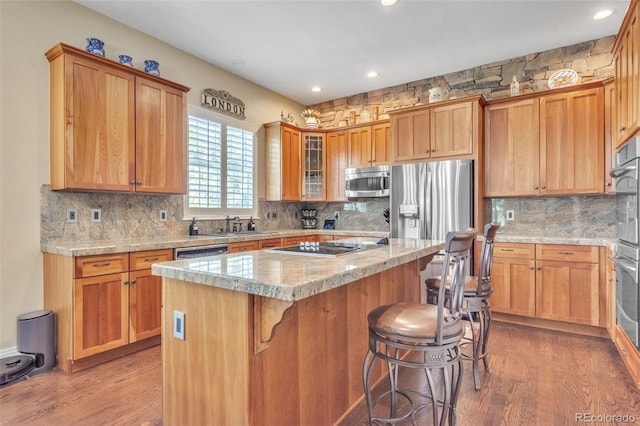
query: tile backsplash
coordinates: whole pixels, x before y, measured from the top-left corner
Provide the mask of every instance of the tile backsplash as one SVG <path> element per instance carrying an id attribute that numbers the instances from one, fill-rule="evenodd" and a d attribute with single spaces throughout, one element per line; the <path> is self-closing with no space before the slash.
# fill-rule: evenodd
<path id="1" fill-rule="evenodd" d="M 189 220 L 183 218 L 183 208 L 184 198 L 180 195 L 151 195 L 127 193 L 99 192 L 70 192 L 52 191 L 49 185 L 41 185 L 41 243 L 53 241 L 83 241 L 136 238 L 184 236 L 188 234 Z M 389 232 L 389 227 L 382 216 L 383 210 L 389 206 L 389 198 L 373 198 L 349 202 L 317 202 L 313 203 L 291 202 L 278 202 L 258 200 L 257 230 L 278 230 L 301 229 L 300 209 L 305 208 L 314 208 L 318 210 L 318 228 L 322 229 L 325 219 L 333 219 L 336 211 L 340 214 L 336 224 L 336 229 L 360 230 Z M 200 233 L 209 233 L 218 231 L 225 228 L 225 220 L 198 220 Z M 68 209 L 76 209 L 78 222 L 66 223 Z M 101 222 L 91 222 L 91 209 L 101 209 Z M 161 220 L 161 211 L 166 212 L 166 220 Z M 247 220 L 243 221 L 246 229 Z"/>
<path id="2" fill-rule="evenodd" d="M 512 235 L 558 236 L 615 238 L 615 195 L 601 195 L 598 196 L 503 198 L 485 199 L 484 204 L 486 218 L 501 224 L 501 233 Z M 506 219 L 512 215 L 513 220 Z"/>
<path id="3" fill-rule="evenodd" d="M 183 195 L 153 195 L 101 192 L 69 192 L 51 191 L 49 184 L 41 187 L 41 242 L 60 241 L 82 241 L 135 238 L 183 236 L 188 234 L 189 220 L 183 217 Z M 485 217 L 502 224 L 500 232 L 509 235 L 592 237 L 615 238 L 615 197 L 611 195 L 596 196 L 497 198 L 484 200 Z M 281 202 L 258 200 L 257 230 L 286 230 L 302 228 L 300 211 L 304 208 L 317 208 L 318 229 L 322 229 L 325 220 L 335 220 L 335 229 L 389 232 L 390 228 L 383 218 L 383 211 L 389 207 L 389 198 L 369 198 L 343 202 Z M 215 232 L 225 228 L 225 220 L 198 220 L 201 234 Z M 71 223 L 66 222 L 67 209 L 76 209 L 79 221 Z M 101 209 L 101 222 L 91 222 L 91 209 Z M 166 220 L 161 220 L 161 211 L 166 211 Z M 507 214 L 513 211 L 513 220 L 507 220 Z"/>

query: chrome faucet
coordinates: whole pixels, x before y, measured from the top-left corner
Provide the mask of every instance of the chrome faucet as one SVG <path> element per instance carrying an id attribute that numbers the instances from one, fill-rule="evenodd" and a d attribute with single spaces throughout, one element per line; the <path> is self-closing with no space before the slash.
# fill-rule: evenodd
<path id="1" fill-rule="evenodd" d="M 225 232 L 228 233 L 232 232 L 231 231 L 230 226 L 230 221 L 238 218 L 231 218 L 227 215 L 225 219 L 226 221 L 226 228 Z M 235 228 L 235 225 L 234 226 Z"/>

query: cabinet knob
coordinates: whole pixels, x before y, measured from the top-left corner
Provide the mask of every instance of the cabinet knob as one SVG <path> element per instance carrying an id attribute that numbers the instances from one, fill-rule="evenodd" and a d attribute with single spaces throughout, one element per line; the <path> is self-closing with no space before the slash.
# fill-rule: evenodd
<path id="1" fill-rule="evenodd" d="M 534 270 L 536 268 L 532 266 L 529 267 L 530 270 Z"/>
<path id="2" fill-rule="evenodd" d="M 135 180 L 131 180 L 130 183 L 130 185 L 135 185 L 136 184 Z"/>
<path id="3" fill-rule="evenodd" d="M 538 271 L 542 270 L 542 267 L 539 266 L 535 269 Z"/>
<path id="4" fill-rule="evenodd" d="M 129 285 L 130 282 L 127 280 L 128 281 L 124 281 L 123 284 L 125 285 Z"/>
<path id="5" fill-rule="evenodd" d="M 619 132 L 622 132 L 626 130 L 626 127 L 624 126 L 620 126 L 619 128 Z"/>
<path id="6" fill-rule="evenodd" d="M 135 285 L 136 284 L 136 280 L 132 280 L 130 283 L 131 285 Z"/>
<path id="7" fill-rule="evenodd" d="M 534 185 L 534 189 L 537 190 L 540 188 L 536 185 L 535 187 Z"/>
<path id="8" fill-rule="evenodd" d="M 546 189 L 546 186 L 542 186 L 541 189 L 544 190 Z"/>
<path id="9" fill-rule="evenodd" d="M 605 185 L 605 186 L 610 187 L 612 185 L 611 182 L 607 182 Z"/>
<path id="10" fill-rule="evenodd" d="M 136 181 L 136 185 L 142 185 L 142 181 Z"/>

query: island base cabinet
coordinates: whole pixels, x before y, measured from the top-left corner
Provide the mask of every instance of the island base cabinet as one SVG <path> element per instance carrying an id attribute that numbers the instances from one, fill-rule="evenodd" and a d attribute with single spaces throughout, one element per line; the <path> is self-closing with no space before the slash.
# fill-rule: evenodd
<path id="1" fill-rule="evenodd" d="M 403 301 L 420 302 L 419 261 L 413 261 L 296 302 L 286 302 L 213 287 L 188 283 L 165 278 L 163 287 L 164 303 L 163 353 L 164 401 L 163 424 L 170 425 L 208 423 L 215 424 L 262 425 L 334 425 L 362 399 L 362 364 L 368 345 L 367 313 L 378 305 Z M 284 314 L 272 329 L 265 331 L 263 321 L 272 314 L 257 307 L 271 304 L 279 305 Z M 185 340 L 174 338 L 171 328 L 175 311 L 185 312 Z M 384 372 L 381 362 L 376 372 L 375 381 L 383 378 Z"/>

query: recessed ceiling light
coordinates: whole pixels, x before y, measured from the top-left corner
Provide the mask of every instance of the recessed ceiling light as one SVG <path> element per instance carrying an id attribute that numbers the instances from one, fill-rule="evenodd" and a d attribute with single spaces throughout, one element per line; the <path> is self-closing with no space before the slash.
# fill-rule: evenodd
<path id="1" fill-rule="evenodd" d="M 380 74 L 376 71 L 371 71 L 367 73 L 367 77 L 372 78 L 378 77 L 379 75 Z"/>
<path id="2" fill-rule="evenodd" d="M 313 87 L 312 87 L 311 91 L 314 92 L 321 92 L 322 88 L 321 90 L 321 87 L 315 86 Z"/>
<path id="3" fill-rule="evenodd" d="M 391 6 L 395 4 L 399 0 L 381 0 L 381 4 L 385 6 Z"/>
<path id="4" fill-rule="evenodd" d="M 593 19 L 598 20 L 603 19 L 610 16 L 613 13 L 612 10 L 607 9 L 597 12 L 593 17 Z"/>

